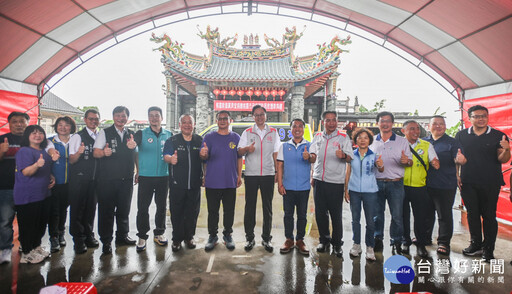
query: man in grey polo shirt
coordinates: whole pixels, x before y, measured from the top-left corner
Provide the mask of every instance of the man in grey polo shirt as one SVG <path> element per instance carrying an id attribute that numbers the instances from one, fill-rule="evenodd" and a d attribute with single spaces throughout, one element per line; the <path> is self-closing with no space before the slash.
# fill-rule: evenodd
<path id="1" fill-rule="evenodd" d="M 394 117 L 392 113 L 383 111 L 377 114 L 376 122 L 377 121 L 380 132 L 376 137 L 370 148 L 375 153 L 382 158 L 386 167 L 383 172 L 377 172 L 376 176 L 379 189 L 378 194 L 378 203 L 376 211 L 375 224 L 375 251 L 382 251 L 383 247 L 384 229 L 384 223 L 385 219 L 384 215 L 386 199 L 387 200 L 392 219 L 390 226 L 390 230 L 391 244 L 397 254 L 401 254 L 401 244 L 403 233 L 403 211 L 404 189 L 403 176 L 404 178 L 404 168 L 407 166 L 412 166 L 412 155 L 410 150 L 408 141 L 403 137 L 398 136 L 392 132 Z"/>

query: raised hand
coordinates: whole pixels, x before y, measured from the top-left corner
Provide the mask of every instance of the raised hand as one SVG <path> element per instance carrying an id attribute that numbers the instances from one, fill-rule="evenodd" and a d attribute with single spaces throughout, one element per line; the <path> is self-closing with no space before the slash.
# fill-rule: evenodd
<path id="1" fill-rule="evenodd" d="M 58 150 L 55 149 L 53 153 L 52 152 L 51 157 L 54 162 L 58 160 L 60 158 L 60 154 Z"/>
<path id="2" fill-rule="evenodd" d="M 508 141 L 507 142 L 506 137 L 507 136 L 503 135 L 502 140 L 499 142 L 501 147 L 502 148 L 506 150 L 509 150 L 510 149 L 510 145 Z"/>
<path id="3" fill-rule="evenodd" d="M 382 155 L 379 155 L 378 159 L 375 162 L 377 168 L 382 168 L 384 165 L 382 158 Z"/>
<path id="4" fill-rule="evenodd" d="M 107 142 L 103 150 L 104 151 L 104 155 L 107 156 L 107 157 L 112 155 L 112 149 L 110 148 L 108 143 Z"/>
<path id="5" fill-rule="evenodd" d="M 5 153 L 8 151 L 9 147 L 9 143 L 7 137 L 5 137 L 3 143 L 0 143 L 0 152 Z"/>
<path id="6" fill-rule="evenodd" d="M 403 165 L 408 165 L 409 158 L 406 156 L 404 151 L 402 150 L 401 154 L 400 163 Z"/>
<path id="7" fill-rule="evenodd" d="M 133 134 L 130 134 L 130 138 L 128 139 L 126 144 L 129 149 L 135 149 L 137 147 L 137 143 L 134 141 Z"/>
<path id="8" fill-rule="evenodd" d="M 43 156 L 41 153 L 40 156 L 38 160 L 36 162 L 37 167 L 42 168 L 44 166 L 45 162 L 44 158 L 43 160 Z"/>
<path id="9" fill-rule="evenodd" d="M 303 155 L 303 159 L 305 160 L 309 160 L 310 156 L 309 152 L 308 151 L 307 146 L 306 144 L 304 151 L 302 155 Z"/>
<path id="10" fill-rule="evenodd" d="M 252 144 L 247 147 L 247 152 L 250 153 L 254 152 L 255 150 L 255 142 L 252 143 Z"/>
<path id="11" fill-rule="evenodd" d="M 200 157 L 203 158 L 203 159 L 208 157 L 208 154 L 209 152 L 208 148 L 205 141 L 203 144 L 203 146 L 200 151 Z"/>
<path id="12" fill-rule="evenodd" d="M 176 150 L 173 155 L 174 156 L 171 156 L 170 162 L 172 165 L 176 165 L 178 161 L 177 150 Z"/>
<path id="13" fill-rule="evenodd" d="M 336 156 L 340 159 L 341 159 L 345 158 L 345 154 L 344 153 L 341 149 L 341 147 L 342 146 L 338 145 L 338 149 L 336 151 Z"/>
<path id="14" fill-rule="evenodd" d="M 77 152 L 80 154 L 83 154 L 85 151 L 85 146 L 83 142 L 82 142 Z"/>
<path id="15" fill-rule="evenodd" d="M 434 167 L 437 171 L 440 167 L 440 163 L 438 158 L 437 157 L 433 159 L 430 163 L 432 167 Z"/>
<path id="16" fill-rule="evenodd" d="M 466 162 L 466 158 L 465 157 L 462 153 L 460 148 L 459 148 L 457 153 L 456 155 L 455 162 L 458 164 L 464 164 Z"/>

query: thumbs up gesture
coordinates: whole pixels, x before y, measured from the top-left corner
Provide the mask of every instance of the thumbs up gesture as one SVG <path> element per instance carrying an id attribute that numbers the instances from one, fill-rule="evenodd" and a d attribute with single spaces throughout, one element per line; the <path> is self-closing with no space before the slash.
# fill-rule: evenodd
<path id="1" fill-rule="evenodd" d="M 9 143 L 7 137 L 5 137 L 3 142 L 1 143 L 0 144 L 0 152 L 2 153 L 6 153 L 8 151 L 9 147 Z"/>
<path id="2" fill-rule="evenodd" d="M 110 148 L 108 143 L 107 142 L 103 150 L 104 151 L 104 155 L 107 156 L 107 157 L 112 155 L 112 149 Z"/>
<path id="3" fill-rule="evenodd" d="M 43 156 L 41 153 L 39 158 L 36 162 L 37 167 L 41 168 L 42 167 L 44 166 L 45 162 L 44 158 L 43 160 Z"/>
<path id="4" fill-rule="evenodd" d="M 130 138 L 127 140 L 127 144 L 126 144 L 129 149 L 135 149 L 137 147 L 137 143 L 134 141 L 133 134 L 130 134 Z"/>
<path id="5" fill-rule="evenodd" d="M 460 148 L 459 148 L 455 158 L 455 163 L 458 164 L 462 165 L 465 164 L 466 160 L 465 155 L 464 157 L 464 153 L 463 155 Z"/>
<path id="6" fill-rule="evenodd" d="M 85 146 L 83 142 L 82 142 L 79 148 L 78 147 L 78 151 L 76 151 L 80 154 L 83 154 L 85 151 Z"/>
<path id="7" fill-rule="evenodd" d="M 53 161 L 57 161 L 60 157 L 60 154 L 58 150 L 54 149 L 55 150 L 51 153 L 51 157 Z"/>
<path id="8" fill-rule="evenodd" d="M 382 155 L 379 155 L 379 156 L 375 162 L 377 168 L 379 169 L 383 167 L 384 165 L 382 158 Z"/>
<path id="9" fill-rule="evenodd" d="M 345 157 L 345 155 L 343 151 L 342 150 L 340 145 L 338 145 L 338 149 L 336 151 L 336 156 L 340 159 L 346 158 Z"/>
<path id="10" fill-rule="evenodd" d="M 430 163 L 432 167 L 434 167 L 437 171 L 440 167 L 440 163 L 438 158 L 437 157 L 433 159 Z"/>
<path id="11" fill-rule="evenodd" d="M 247 147 L 247 152 L 250 153 L 254 152 L 255 150 L 255 142 L 252 143 L 252 144 Z"/>
<path id="12" fill-rule="evenodd" d="M 207 146 L 205 141 L 203 144 L 203 146 L 200 151 L 200 156 L 202 159 L 206 159 L 208 156 L 209 151 Z"/>
<path id="13" fill-rule="evenodd" d="M 302 155 L 303 155 L 303 159 L 305 160 L 309 160 L 310 156 L 310 155 L 308 151 L 307 145 L 306 144 L 304 151 Z"/>
<path id="14" fill-rule="evenodd" d="M 172 157 L 171 155 L 170 162 L 172 165 L 176 165 L 178 161 L 178 159 L 177 150 L 176 150 L 173 155 Z"/>
<path id="15" fill-rule="evenodd" d="M 508 141 L 505 139 L 507 139 L 505 135 L 503 135 L 502 140 L 499 142 L 501 147 L 502 148 L 506 150 L 510 150 L 510 146 Z"/>
<path id="16" fill-rule="evenodd" d="M 406 156 L 404 151 L 402 150 L 400 159 L 400 163 L 403 165 L 408 165 L 409 158 Z"/>

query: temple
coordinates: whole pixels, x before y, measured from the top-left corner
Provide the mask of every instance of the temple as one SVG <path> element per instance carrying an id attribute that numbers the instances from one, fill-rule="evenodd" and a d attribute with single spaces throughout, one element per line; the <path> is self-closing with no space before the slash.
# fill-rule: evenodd
<path id="1" fill-rule="evenodd" d="M 199 29 L 198 36 L 207 42 L 209 55 L 199 56 L 184 51 L 183 44 L 173 40 L 166 34 L 158 38 L 154 33 L 150 40 L 163 45 L 155 49 L 161 52 L 166 77 L 167 119 L 166 123 L 169 129 L 176 128 L 179 116 L 184 113 L 191 113 L 195 115 L 198 133 L 214 122 L 215 111 L 229 110 L 237 121 L 248 117 L 253 106 L 259 103 L 267 109 L 268 121 L 288 121 L 294 118 L 300 118 L 317 125 L 323 110 L 336 110 L 336 81 L 339 74 L 337 70 L 340 63 L 340 53 L 348 51 L 340 48 L 350 43 L 350 36 L 343 40 L 337 36 L 328 43 L 318 44 L 318 52 L 309 56 L 299 57 L 294 55 L 294 50 L 303 33 L 297 33 L 296 27 L 286 28 L 281 40 L 269 37 L 264 33 L 263 40 L 267 48 L 261 48 L 260 36 L 251 34 L 244 36 L 241 48 L 235 48 L 239 36 L 221 38 L 218 28 L 212 30 L 209 25 L 204 33 Z"/>

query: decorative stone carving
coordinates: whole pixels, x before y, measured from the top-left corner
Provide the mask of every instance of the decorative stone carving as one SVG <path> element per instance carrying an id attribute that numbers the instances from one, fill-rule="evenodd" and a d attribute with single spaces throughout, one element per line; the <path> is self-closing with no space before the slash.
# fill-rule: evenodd
<path id="1" fill-rule="evenodd" d="M 196 115 L 195 119 L 196 123 L 196 133 L 199 133 L 208 127 L 208 116 L 209 112 L 208 101 L 209 87 L 205 85 L 196 85 L 195 87 L 197 95 L 196 100 Z"/>
<path id="2" fill-rule="evenodd" d="M 297 118 L 304 119 L 304 99 L 305 87 L 303 86 L 296 86 L 291 89 L 291 95 L 292 93 L 291 102 L 291 115 L 290 119 L 295 119 Z"/>

